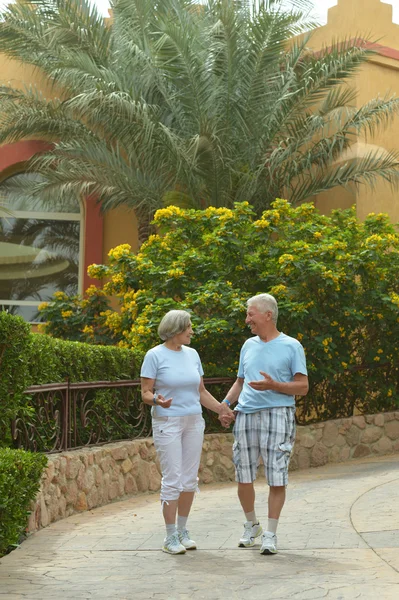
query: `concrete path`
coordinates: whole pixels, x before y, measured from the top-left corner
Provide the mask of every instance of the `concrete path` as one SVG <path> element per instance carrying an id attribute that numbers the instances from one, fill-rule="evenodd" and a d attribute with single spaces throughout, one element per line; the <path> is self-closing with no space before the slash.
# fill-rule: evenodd
<path id="1" fill-rule="evenodd" d="M 239 549 L 236 544 L 242 532 L 243 516 L 239 507 L 234 483 L 203 486 L 195 502 L 189 524 L 190 531 L 200 548 L 179 556 L 166 555 L 159 550 L 164 536 L 158 495 L 137 497 L 65 519 L 33 535 L 16 550 L 0 560 L 0 600 L 62 600 L 66 599 L 143 600 L 235 599 L 310 600 L 322 599 L 335 600 L 399 600 L 399 462 L 398 457 L 392 456 L 351 462 L 292 473 L 286 503 L 278 531 L 279 555 L 261 557 L 258 546 L 250 549 Z M 266 488 L 264 480 L 257 482 L 257 512 L 262 523 L 266 517 Z"/>

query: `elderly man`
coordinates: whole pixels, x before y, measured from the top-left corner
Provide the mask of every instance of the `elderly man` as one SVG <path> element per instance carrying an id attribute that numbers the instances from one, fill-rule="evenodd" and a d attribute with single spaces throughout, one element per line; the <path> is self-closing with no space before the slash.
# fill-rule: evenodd
<path id="1" fill-rule="evenodd" d="M 257 537 L 261 535 L 260 554 L 275 554 L 277 550 L 277 530 L 278 522 L 285 500 L 289 461 L 295 438 L 295 396 L 305 395 L 309 389 L 304 349 L 299 341 L 277 330 L 278 307 L 275 298 L 268 294 L 261 294 L 248 299 L 246 323 L 255 337 L 248 338 L 241 349 L 238 376 L 224 400 L 229 406 L 238 402 L 234 409 L 236 416 L 234 430 L 233 461 L 235 465 L 239 499 L 246 517 L 243 534 L 237 546 L 247 548 L 253 546 Z M 267 530 L 263 531 L 255 513 L 255 493 L 253 483 L 256 477 L 260 457 L 262 457 L 269 489 Z"/>

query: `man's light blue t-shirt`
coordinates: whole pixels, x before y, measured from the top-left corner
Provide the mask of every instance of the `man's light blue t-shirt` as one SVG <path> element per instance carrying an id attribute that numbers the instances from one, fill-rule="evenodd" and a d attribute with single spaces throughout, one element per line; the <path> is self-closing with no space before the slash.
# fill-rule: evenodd
<path id="1" fill-rule="evenodd" d="M 306 362 L 304 350 L 299 341 L 281 332 L 278 337 L 268 342 L 263 342 L 258 336 L 248 339 L 244 344 L 241 350 L 238 372 L 238 377 L 244 379 L 243 387 L 235 410 L 247 413 L 252 413 L 270 407 L 295 406 L 295 396 L 283 394 L 272 390 L 260 391 L 255 390 L 249 386 L 249 382 L 263 379 L 260 371 L 267 373 L 273 379 L 279 382 L 291 382 L 297 372 L 307 376 Z"/>
<path id="2" fill-rule="evenodd" d="M 156 416 L 183 416 L 197 414 L 201 414 L 202 410 L 199 391 L 200 380 L 203 375 L 203 371 L 199 355 L 195 349 L 183 345 L 180 351 L 172 351 L 162 344 L 153 348 L 146 353 L 141 369 L 141 377 L 155 379 L 154 388 L 155 392 L 162 395 L 167 399 L 172 398 L 171 406 L 166 409 L 156 406 Z"/>

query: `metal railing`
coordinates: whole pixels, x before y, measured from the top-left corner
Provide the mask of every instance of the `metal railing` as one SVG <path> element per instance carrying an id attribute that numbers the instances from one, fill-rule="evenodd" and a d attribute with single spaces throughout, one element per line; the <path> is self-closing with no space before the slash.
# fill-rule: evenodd
<path id="1" fill-rule="evenodd" d="M 25 390 L 24 394 L 30 397 L 28 412 L 16 418 L 11 424 L 12 438 L 15 446 L 27 450 L 51 453 L 104 444 L 109 442 L 148 437 L 152 435 L 150 408 L 142 403 L 140 392 L 140 380 L 130 380 L 86 382 L 71 383 L 67 382 L 32 386 Z M 218 399 L 222 399 L 234 380 L 230 378 L 205 378 L 205 385 Z M 203 410 L 207 426 L 207 431 L 221 431 L 215 412 Z"/>

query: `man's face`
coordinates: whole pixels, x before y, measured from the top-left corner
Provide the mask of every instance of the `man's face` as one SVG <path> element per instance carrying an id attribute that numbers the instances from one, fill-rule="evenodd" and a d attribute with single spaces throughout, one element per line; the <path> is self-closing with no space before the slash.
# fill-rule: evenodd
<path id="1" fill-rule="evenodd" d="M 256 336 L 260 332 L 271 318 L 271 311 L 264 312 L 260 312 L 258 308 L 252 305 L 247 310 L 247 314 L 245 322 L 250 328 L 252 333 Z"/>

